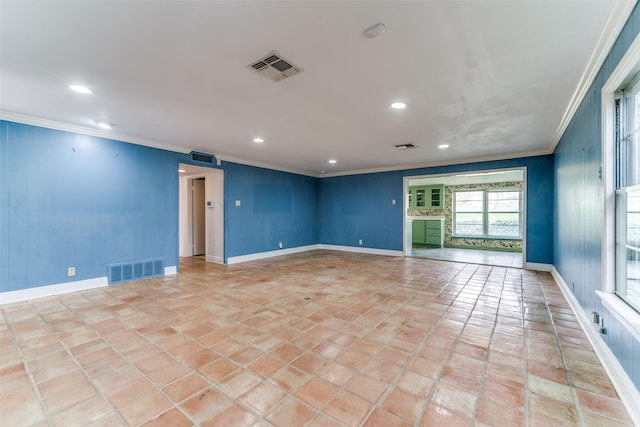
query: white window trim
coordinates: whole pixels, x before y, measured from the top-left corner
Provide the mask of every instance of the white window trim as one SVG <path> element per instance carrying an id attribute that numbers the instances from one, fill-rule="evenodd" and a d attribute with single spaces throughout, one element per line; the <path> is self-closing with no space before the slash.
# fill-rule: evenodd
<path id="1" fill-rule="evenodd" d="M 602 156 L 603 162 L 602 177 L 601 202 L 603 218 L 602 241 L 602 291 L 595 291 L 605 306 L 636 339 L 640 342 L 640 314 L 615 294 L 615 255 L 616 251 L 615 232 L 615 198 L 616 194 L 615 181 L 615 148 L 615 136 L 614 107 L 615 93 L 627 84 L 640 69 L 640 35 L 638 35 L 630 46 L 618 65 L 602 88 Z"/>
<path id="2" fill-rule="evenodd" d="M 452 237 L 455 238 L 481 239 L 496 240 L 514 240 L 518 241 L 523 240 L 523 233 L 524 203 L 524 189 L 515 187 L 498 187 L 496 188 L 466 189 L 453 191 L 452 198 Z M 519 208 L 519 212 L 505 212 L 508 213 L 519 213 L 519 234 L 517 237 L 511 236 L 501 236 L 488 234 L 488 217 L 490 212 L 488 205 L 488 192 L 520 192 Z M 482 235 L 473 235 L 455 234 L 456 226 L 456 217 L 457 213 L 455 209 L 456 197 L 456 193 L 465 192 L 475 192 L 479 191 L 483 192 L 483 212 L 463 212 L 466 213 L 478 213 L 483 215 L 483 230 L 487 233 Z"/>

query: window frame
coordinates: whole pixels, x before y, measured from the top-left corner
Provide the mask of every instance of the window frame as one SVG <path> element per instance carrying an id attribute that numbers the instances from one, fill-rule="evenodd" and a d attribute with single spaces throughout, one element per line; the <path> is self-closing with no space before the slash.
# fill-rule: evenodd
<path id="1" fill-rule="evenodd" d="M 496 188 L 487 188 L 456 190 L 452 191 L 452 238 L 488 239 L 501 240 L 523 240 L 523 202 L 524 192 L 522 188 L 512 187 L 500 187 Z M 516 192 L 520 195 L 518 202 L 519 206 L 518 211 L 501 212 L 504 213 L 518 213 L 518 236 L 493 235 L 489 234 L 489 214 L 497 212 L 489 210 L 489 193 L 499 193 L 501 192 Z M 483 212 L 463 212 L 466 213 L 478 213 L 482 214 L 482 226 L 483 232 L 481 235 L 475 234 L 457 234 L 457 213 L 456 209 L 457 203 L 457 194 L 465 192 L 483 192 Z"/>
<path id="2" fill-rule="evenodd" d="M 614 218 L 615 224 L 614 237 L 615 243 L 614 286 L 614 293 L 634 310 L 640 314 L 640 303 L 631 299 L 627 292 L 628 278 L 628 249 L 638 251 L 638 247 L 632 247 L 627 240 L 628 232 L 627 216 L 628 212 L 627 206 L 628 194 L 640 192 L 640 184 L 629 181 L 629 173 L 631 172 L 627 149 L 623 146 L 629 143 L 629 138 L 638 134 L 640 127 L 640 120 L 631 122 L 630 116 L 637 107 L 635 103 L 636 97 L 640 97 L 640 70 L 630 76 L 630 80 L 619 88 L 614 94 L 614 123 L 613 148 L 615 163 L 613 172 L 614 176 Z M 628 128 L 633 125 L 633 129 Z"/>
<path id="3" fill-rule="evenodd" d="M 465 190 L 454 190 L 452 193 L 452 237 L 480 238 L 484 237 L 486 225 L 486 196 L 482 189 L 467 189 Z M 457 215 L 458 213 L 456 209 L 457 203 L 457 195 L 460 193 L 472 193 L 483 193 L 482 200 L 483 205 L 482 207 L 482 211 L 460 212 L 466 214 L 480 214 L 482 217 L 482 224 L 483 234 L 479 235 L 475 234 L 457 234 Z"/>
<path id="4" fill-rule="evenodd" d="M 601 89 L 601 153 L 603 161 L 599 175 L 601 182 L 601 192 L 600 197 L 602 209 L 602 246 L 601 250 L 602 268 L 602 289 L 595 291 L 602 303 L 635 338 L 640 341 L 640 314 L 615 293 L 616 267 L 616 207 L 615 203 L 616 191 L 616 167 L 617 163 L 616 154 L 615 129 L 615 102 L 616 94 L 621 89 L 628 86 L 634 77 L 640 70 L 640 35 L 637 35 L 625 54 Z"/>

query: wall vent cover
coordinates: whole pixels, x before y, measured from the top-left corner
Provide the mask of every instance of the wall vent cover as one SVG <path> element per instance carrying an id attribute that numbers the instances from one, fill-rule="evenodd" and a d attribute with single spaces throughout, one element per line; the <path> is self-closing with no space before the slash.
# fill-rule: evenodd
<path id="1" fill-rule="evenodd" d="M 194 161 L 198 161 L 208 163 L 213 163 L 213 158 L 212 156 L 195 153 L 192 153 L 192 158 Z"/>
<path id="2" fill-rule="evenodd" d="M 411 143 L 405 143 L 407 144 L 402 144 L 394 145 L 395 148 L 400 150 L 413 149 L 417 148 L 419 147 Z"/>
<path id="3" fill-rule="evenodd" d="M 295 65 L 290 61 L 283 58 L 280 54 L 273 50 L 271 53 L 259 60 L 248 65 L 260 74 L 274 81 L 280 81 L 293 76 L 302 72 L 303 69 Z"/>
<path id="4" fill-rule="evenodd" d="M 153 260 L 148 260 L 118 264 L 112 264 L 108 265 L 108 280 L 109 284 L 123 283 L 124 282 L 164 275 L 164 261 L 161 259 L 151 259 Z"/>

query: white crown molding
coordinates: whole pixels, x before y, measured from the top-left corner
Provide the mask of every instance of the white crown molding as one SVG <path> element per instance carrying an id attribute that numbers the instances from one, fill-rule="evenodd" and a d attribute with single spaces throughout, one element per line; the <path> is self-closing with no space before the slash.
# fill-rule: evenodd
<path id="1" fill-rule="evenodd" d="M 226 155 L 214 153 L 215 158 L 219 161 L 226 161 L 226 162 L 239 164 L 263 168 L 273 170 L 290 173 L 318 178 L 319 174 L 312 172 L 294 168 L 290 168 L 276 165 L 268 163 L 244 159 Z"/>
<path id="2" fill-rule="evenodd" d="M 618 0 L 615 3 L 584 71 L 581 77 L 556 131 L 549 145 L 549 151 L 553 152 L 563 135 L 578 109 L 606 59 L 611 49 L 621 32 L 635 6 L 637 0 Z"/>
<path id="3" fill-rule="evenodd" d="M 553 154 L 547 149 L 532 151 L 489 156 L 447 160 L 434 162 L 429 162 L 413 164 L 355 170 L 327 173 L 318 176 L 321 178 L 352 175 L 398 171 L 431 167 L 450 166 L 474 163 L 493 161 L 513 159 L 539 156 Z M 451 173 L 445 173 L 446 176 Z"/>
<path id="4" fill-rule="evenodd" d="M 114 140 L 160 149 L 187 154 L 193 151 L 191 148 L 175 145 L 114 133 L 109 131 L 64 123 L 51 120 L 33 117 L 11 112 L 4 111 L 0 111 L 0 120 L 4 120 L 18 123 L 31 125 L 51 129 Z"/>
<path id="5" fill-rule="evenodd" d="M 551 273 L 570 306 L 592 346 L 604 369 L 611 381 L 630 417 L 636 426 L 640 426 L 640 410 L 637 404 L 640 400 L 640 393 L 622 366 L 617 358 L 603 339 L 596 330 L 582 307 L 554 265 L 551 270 Z"/>
<path id="6" fill-rule="evenodd" d="M 222 161 L 290 173 L 317 178 L 327 178 L 332 177 L 407 170 L 431 167 L 459 165 L 473 163 L 531 157 L 552 154 L 548 149 L 541 150 L 477 157 L 411 164 L 365 169 L 336 172 L 322 174 L 295 168 L 285 167 L 264 162 L 250 160 L 216 153 L 212 154 L 220 165 Z M 111 132 L 58 122 L 4 111 L 0 111 L 0 120 L 4 120 L 58 130 L 99 137 L 140 145 L 186 154 L 191 153 L 193 149 L 186 147 L 168 144 L 117 134 Z"/>

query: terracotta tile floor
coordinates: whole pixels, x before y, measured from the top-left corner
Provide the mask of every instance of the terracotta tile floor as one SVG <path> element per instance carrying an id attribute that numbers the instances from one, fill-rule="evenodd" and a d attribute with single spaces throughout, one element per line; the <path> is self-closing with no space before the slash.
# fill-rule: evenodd
<path id="1" fill-rule="evenodd" d="M 195 259 L 184 259 L 178 276 L 153 279 L 3 306 L 0 334 L 0 426 L 56 425 L 259 426 L 506 426 L 608 426 L 631 425 L 631 421 L 569 307 L 550 275 L 518 269 L 420 259 L 386 257 L 325 251 L 313 252 L 224 267 Z"/>

